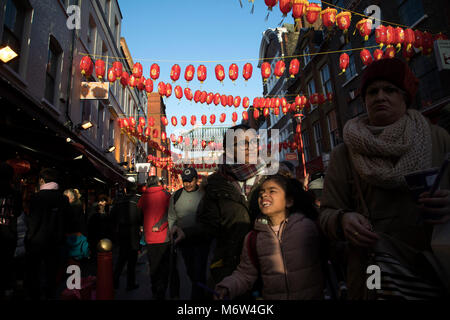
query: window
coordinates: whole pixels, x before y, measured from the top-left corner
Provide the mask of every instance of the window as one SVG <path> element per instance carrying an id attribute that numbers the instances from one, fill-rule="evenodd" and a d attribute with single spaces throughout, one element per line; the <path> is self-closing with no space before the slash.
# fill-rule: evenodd
<path id="1" fill-rule="evenodd" d="M 323 151 L 322 134 L 322 130 L 321 126 L 319 122 L 317 122 L 313 125 L 314 129 L 315 143 L 316 146 L 317 156 L 321 156 L 321 155 Z"/>
<path id="2" fill-rule="evenodd" d="M 91 120 L 91 101 L 87 100 L 82 100 L 81 105 L 82 114 L 81 117 L 82 122 Z"/>
<path id="3" fill-rule="evenodd" d="M 302 134 L 303 146 L 303 150 L 305 158 L 305 162 L 307 162 L 311 159 L 311 155 L 309 139 L 309 135 L 307 131 L 303 131 Z"/>
<path id="4" fill-rule="evenodd" d="M 105 7 L 105 12 L 106 22 L 109 26 L 109 17 L 111 2 L 110 0 L 106 0 Z"/>
<path id="5" fill-rule="evenodd" d="M 330 78 L 330 74 L 329 67 L 328 65 L 325 65 L 320 71 L 322 83 L 323 93 L 325 95 L 330 92 L 332 92 L 332 86 Z"/>
<path id="6" fill-rule="evenodd" d="M 88 49 L 91 52 L 89 53 L 94 53 L 94 51 L 96 47 L 96 40 L 97 36 L 96 27 L 95 23 L 91 15 L 89 18 L 89 26 L 87 35 Z"/>
<path id="7" fill-rule="evenodd" d="M 312 58 L 310 54 L 310 50 L 308 45 L 306 45 L 303 51 L 304 65 L 305 68 L 306 66 L 309 62 L 310 62 Z"/>
<path id="8" fill-rule="evenodd" d="M 20 4 L 17 0 L 8 0 L 6 6 L 4 27 L 2 41 L 1 45 L 9 45 L 19 56 L 7 63 L 14 71 L 19 72 L 19 68 L 21 53 L 21 45 L 23 33 L 23 28 L 25 20 L 25 10 Z"/>
<path id="9" fill-rule="evenodd" d="M 314 79 L 311 79 L 308 83 L 307 88 L 308 86 L 308 100 L 316 91 L 315 86 Z M 316 109 L 317 107 L 317 105 L 311 105 L 310 112 Z"/>
<path id="10" fill-rule="evenodd" d="M 120 33 L 119 23 L 116 17 L 115 19 L 115 24 L 114 31 L 115 29 L 114 34 L 114 35 L 116 38 L 117 44 L 119 39 Z"/>
<path id="11" fill-rule="evenodd" d="M 102 148 L 104 148 L 104 123 L 105 109 L 103 104 L 101 103 L 100 102 L 98 107 L 97 124 L 97 137 L 98 145 Z"/>
<path id="12" fill-rule="evenodd" d="M 55 88 L 57 84 L 58 72 L 60 61 L 61 54 L 62 50 L 61 49 L 54 38 L 50 36 L 49 47 L 47 65 L 46 72 L 45 95 L 45 99 L 51 104 L 55 105 Z"/>
<path id="13" fill-rule="evenodd" d="M 397 0 L 398 5 L 398 13 L 402 22 L 402 24 L 410 26 L 415 24 L 419 19 L 423 17 L 425 13 L 423 7 L 422 0 Z"/>
<path id="14" fill-rule="evenodd" d="M 79 0 L 66 0 L 67 6 L 68 7 L 72 5 L 79 5 Z"/>
<path id="15" fill-rule="evenodd" d="M 114 119 L 111 118 L 109 121 L 109 143 L 108 147 L 114 145 Z"/>
<path id="16" fill-rule="evenodd" d="M 335 110 L 332 110 L 332 111 L 328 113 L 327 118 L 329 131 L 330 139 L 330 143 L 331 149 L 332 149 L 338 145 L 338 130 L 337 123 L 336 114 Z"/>

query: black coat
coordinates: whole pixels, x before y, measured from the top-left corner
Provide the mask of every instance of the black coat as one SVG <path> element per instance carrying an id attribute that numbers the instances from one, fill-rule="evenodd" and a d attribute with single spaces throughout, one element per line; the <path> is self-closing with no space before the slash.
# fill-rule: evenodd
<path id="1" fill-rule="evenodd" d="M 64 246 L 65 234 L 67 231 L 68 220 L 72 219 L 72 211 L 70 207 L 68 199 L 58 190 L 42 190 L 32 196 L 30 203 L 30 212 L 27 218 L 27 233 L 25 239 L 25 244 L 26 248 L 30 253 L 39 254 L 48 250 L 54 250 L 55 254 L 58 254 L 58 250 Z"/>
<path id="2" fill-rule="evenodd" d="M 125 196 L 118 198 L 113 207 L 111 213 L 115 233 L 116 233 L 119 246 L 124 246 L 128 247 L 132 250 L 139 250 L 140 234 L 140 228 L 143 222 L 143 217 L 141 209 L 137 205 L 139 199 L 137 195 L 125 195 Z"/>

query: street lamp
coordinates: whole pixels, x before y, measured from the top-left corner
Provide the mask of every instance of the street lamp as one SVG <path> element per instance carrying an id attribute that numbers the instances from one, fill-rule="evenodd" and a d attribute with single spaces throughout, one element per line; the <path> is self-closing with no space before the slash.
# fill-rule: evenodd
<path id="1" fill-rule="evenodd" d="M 78 124 L 76 127 L 77 130 L 82 130 L 80 129 L 87 130 L 93 126 L 92 122 L 90 121 L 85 121 L 81 124 Z"/>
<path id="2" fill-rule="evenodd" d="M 303 171 L 305 179 L 306 179 L 306 165 L 303 147 L 302 135 L 301 130 L 301 125 L 302 117 L 304 117 L 304 115 L 298 112 L 299 113 L 294 114 L 294 117 L 297 123 L 296 130 L 297 135 L 298 133 L 298 140 L 299 140 L 297 144 L 298 150 L 297 150 L 299 155 L 301 154 L 302 161 L 303 165 Z"/>
<path id="3" fill-rule="evenodd" d="M 13 59 L 17 57 L 18 55 L 12 48 L 7 45 L 1 48 L 0 49 L 0 60 L 5 63 L 6 63 Z"/>
<path id="4" fill-rule="evenodd" d="M 117 148 L 115 146 L 111 146 L 106 150 L 107 153 L 111 153 Z"/>

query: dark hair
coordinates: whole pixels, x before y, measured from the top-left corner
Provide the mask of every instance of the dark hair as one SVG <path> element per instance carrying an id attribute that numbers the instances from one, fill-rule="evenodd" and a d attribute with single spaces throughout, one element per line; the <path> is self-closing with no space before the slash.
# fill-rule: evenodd
<path id="1" fill-rule="evenodd" d="M 282 188 L 285 193 L 286 199 L 293 199 L 293 205 L 289 209 L 289 214 L 299 212 L 303 214 L 307 217 L 313 220 L 316 220 L 318 216 L 318 212 L 314 206 L 314 202 L 312 197 L 303 189 L 303 186 L 300 181 L 292 178 L 288 178 L 279 174 L 267 176 L 257 189 L 256 196 L 259 197 L 259 192 L 263 184 L 268 181 L 273 181 Z M 257 215 L 261 214 L 259 207 L 258 205 L 257 208 L 258 212 Z"/>
<path id="2" fill-rule="evenodd" d="M 39 177 L 43 179 L 45 183 L 53 182 L 57 182 L 59 174 L 58 171 L 52 168 L 45 168 L 41 170 L 39 174 Z"/>
<path id="3" fill-rule="evenodd" d="M 154 187 L 159 185 L 159 178 L 156 176 L 150 176 L 147 180 L 147 187 Z"/>

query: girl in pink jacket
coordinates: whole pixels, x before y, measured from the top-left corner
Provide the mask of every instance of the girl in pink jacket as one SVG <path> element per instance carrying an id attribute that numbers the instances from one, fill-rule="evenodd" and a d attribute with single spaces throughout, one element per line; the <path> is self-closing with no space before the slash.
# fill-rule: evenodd
<path id="1" fill-rule="evenodd" d="M 313 206 L 311 201 L 298 182 L 280 175 L 275 175 L 267 177 L 258 190 L 258 206 L 261 213 L 255 223 L 254 228 L 246 237 L 240 259 L 240 263 L 232 275 L 225 278 L 215 288 L 218 294 L 218 299 L 228 298 L 232 299 L 249 291 L 260 274 L 263 285 L 262 295 L 265 300 L 292 300 L 323 299 L 324 279 L 321 266 L 319 229 L 313 220 L 317 217 L 317 213 Z"/>

